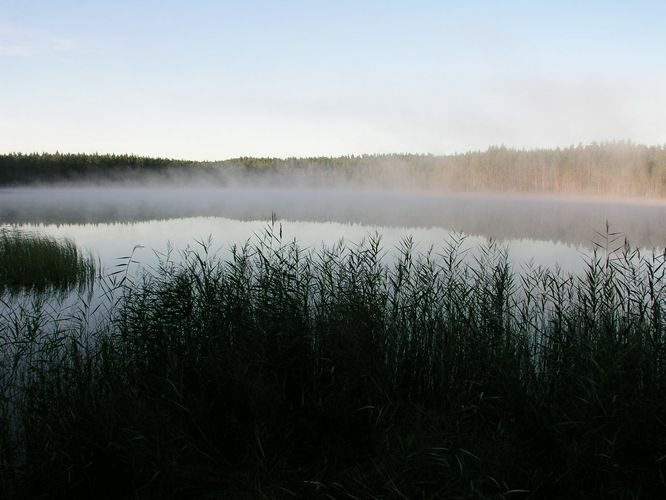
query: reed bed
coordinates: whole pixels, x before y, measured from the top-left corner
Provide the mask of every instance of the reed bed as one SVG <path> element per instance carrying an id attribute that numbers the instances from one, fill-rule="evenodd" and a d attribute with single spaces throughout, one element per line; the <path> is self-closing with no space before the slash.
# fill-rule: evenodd
<path id="1" fill-rule="evenodd" d="M 123 267 L 100 284 L 106 291 L 106 320 L 91 327 L 86 311 L 64 319 L 37 307 L 5 312 L 0 331 L 5 353 L 0 372 L 1 437 L 0 474 L 3 497 L 52 496 L 56 497 L 357 498 L 650 498 L 663 494 L 666 462 L 666 357 L 664 347 L 665 257 L 614 247 L 613 235 L 609 235 L 578 277 L 538 267 L 517 273 L 509 265 L 505 249 L 491 242 L 471 260 L 463 255 L 462 238 L 453 238 L 444 248 L 420 254 L 406 238 L 395 262 L 387 263 L 379 237 L 360 244 L 304 249 L 269 230 L 256 240 L 234 248 L 230 258 L 220 259 L 207 241 L 175 258 L 168 252 L 157 267 L 136 275 Z"/>
<path id="2" fill-rule="evenodd" d="M 82 254 L 74 243 L 68 239 L 59 240 L 40 234 L 21 231 L 15 229 L 1 228 L 0 233 L 0 291 L 15 293 L 27 290 L 31 292 L 58 291 L 68 291 L 77 287 L 82 288 L 92 284 L 95 278 L 97 266 L 92 256 Z"/>

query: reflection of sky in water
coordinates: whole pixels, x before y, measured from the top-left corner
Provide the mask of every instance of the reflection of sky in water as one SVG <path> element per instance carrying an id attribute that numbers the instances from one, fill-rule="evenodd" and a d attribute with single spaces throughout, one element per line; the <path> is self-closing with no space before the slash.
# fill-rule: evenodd
<path id="1" fill-rule="evenodd" d="M 91 251 L 100 258 L 107 269 L 120 262 L 119 258 L 129 255 L 135 245 L 144 246 L 134 252 L 134 259 L 148 265 L 155 263 L 157 258 L 154 251 L 165 252 L 169 244 L 176 250 L 181 250 L 189 246 L 196 247 L 196 241 L 212 238 L 213 248 L 219 251 L 222 257 L 228 256 L 232 245 L 256 240 L 255 236 L 263 233 L 271 224 L 266 221 L 245 221 L 216 217 L 193 217 L 187 218 L 142 222 L 126 223 L 21 225 L 21 229 L 38 231 L 57 237 L 68 237 L 74 240 L 80 247 Z M 405 237 L 411 236 L 418 250 L 427 251 L 431 245 L 438 254 L 450 240 L 452 232 L 441 228 L 419 228 L 375 226 L 354 224 L 282 221 L 282 235 L 285 242 L 295 239 L 302 248 L 321 248 L 322 244 L 331 245 L 343 238 L 346 242 L 357 243 L 376 233 L 381 234 L 383 250 L 387 253 L 387 261 L 397 254 L 398 248 Z M 510 239 L 499 242 L 508 246 L 510 259 L 517 271 L 530 261 L 534 264 L 553 268 L 556 264 L 566 271 L 578 272 L 583 267 L 585 254 L 590 252 L 582 247 L 547 241 L 524 239 Z M 473 258 L 479 246 L 488 243 L 486 238 L 469 236 L 464 242 L 463 249 L 469 249 L 468 258 Z M 277 234 L 279 226 L 277 222 L 274 229 Z"/>
<path id="2" fill-rule="evenodd" d="M 0 222 L 22 224 L 93 223 L 133 222 L 198 217 L 222 217 L 228 219 L 248 221 L 267 220 L 274 212 L 283 220 L 300 226 L 300 222 L 358 224 L 368 227 L 433 227 L 459 230 L 471 235 L 479 235 L 505 241 L 520 239 L 560 242 L 592 248 L 592 242 L 598 240 L 597 231 L 603 232 L 608 221 L 612 231 L 623 231 L 633 244 L 640 247 L 663 249 L 666 244 L 666 203 L 646 200 L 594 200 L 484 194 L 424 193 L 352 189 L 194 188 L 185 186 L 181 188 L 118 187 L 40 188 L 0 189 Z M 337 234 L 350 233 L 349 227 L 323 225 L 327 231 Z M 175 231 L 187 231 L 173 222 L 165 229 L 176 240 Z M 226 223 L 225 230 L 232 231 L 231 224 Z"/>

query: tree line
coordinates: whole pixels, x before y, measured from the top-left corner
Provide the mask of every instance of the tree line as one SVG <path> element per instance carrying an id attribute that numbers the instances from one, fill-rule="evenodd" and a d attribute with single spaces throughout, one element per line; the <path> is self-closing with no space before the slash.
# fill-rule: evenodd
<path id="1" fill-rule="evenodd" d="M 0 155 L 0 185 L 14 185 L 55 182 L 72 182 L 89 180 L 94 178 L 105 179 L 121 179 L 128 176 L 134 176 L 149 172 L 153 173 L 164 172 L 169 169 L 180 168 L 193 163 L 189 161 L 146 157 L 123 154 L 76 154 L 55 152 L 57 153 L 15 153 Z"/>
<path id="2" fill-rule="evenodd" d="M 214 162 L 199 162 L 127 155 L 41 154 L 0 154 L 0 185 L 17 185 L 37 182 L 140 179 L 143 174 L 177 173 L 194 177 L 203 173 L 211 175 L 220 182 L 269 180 L 273 184 L 293 185 L 294 177 L 305 183 L 319 186 L 350 185 L 460 192 L 512 192 L 550 194 L 579 194 L 605 196 L 666 197 L 666 147 L 638 145 L 627 142 L 607 142 L 561 148 L 524 150 L 497 146 L 485 150 L 449 155 L 386 154 L 382 155 L 352 155 L 335 157 L 281 158 L 243 157 Z"/>

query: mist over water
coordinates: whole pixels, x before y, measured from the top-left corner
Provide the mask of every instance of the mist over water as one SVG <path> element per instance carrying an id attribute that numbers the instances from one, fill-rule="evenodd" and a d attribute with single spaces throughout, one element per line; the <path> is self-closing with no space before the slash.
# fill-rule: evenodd
<path id="1" fill-rule="evenodd" d="M 559 242 L 590 247 L 599 239 L 598 232 L 604 232 L 608 221 L 611 232 L 622 232 L 634 247 L 662 249 L 666 246 L 666 204 L 658 202 L 638 202 L 622 200 L 589 200 L 566 198 L 488 194 L 432 193 L 425 192 L 351 188 L 263 187 L 176 186 L 163 184 L 159 186 L 141 187 L 111 186 L 75 186 L 0 189 L 0 222 L 13 224 L 40 223 L 62 224 L 69 223 L 131 222 L 188 217 L 211 216 L 242 220 L 268 220 L 274 217 L 284 221 L 332 222 L 403 228 L 439 228 L 500 240 L 525 239 Z"/>

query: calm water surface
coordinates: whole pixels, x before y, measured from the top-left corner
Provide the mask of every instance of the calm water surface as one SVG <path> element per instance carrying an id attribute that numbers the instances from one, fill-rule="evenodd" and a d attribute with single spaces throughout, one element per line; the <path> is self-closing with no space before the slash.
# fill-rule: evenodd
<path id="1" fill-rule="evenodd" d="M 471 259 L 475 250 L 492 238 L 508 246 L 510 260 L 518 270 L 527 262 L 574 272 L 580 271 L 595 242 L 604 242 L 597 232 L 604 232 L 608 220 L 611 230 L 624 233 L 633 246 L 661 252 L 666 244 L 666 205 L 662 203 L 594 201 L 488 195 L 402 193 L 381 191 L 302 189 L 137 188 L 111 187 L 83 188 L 82 187 L 0 189 L 0 222 L 59 237 L 70 237 L 82 247 L 99 256 L 104 266 L 110 269 L 134 250 L 134 259 L 150 266 L 170 245 L 175 249 L 198 246 L 196 242 L 212 238 L 213 247 L 223 255 L 235 244 L 253 241 L 269 227 L 271 218 L 277 219 L 274 230 L 281 228 L 283 241 L 296 240 L 302 247 L 317 248 L 343 240 L 356 244 L 371 235 L 380 233 L 387 258 L 397 254 L 397 248 L 405 237 L 411 236 L 419 250 L 442 249 L 453 233 L 469 234 L 462 247 L 469 249 Z M 622 236 L 612 246 L 620 246 L 624 240 Z"/>

